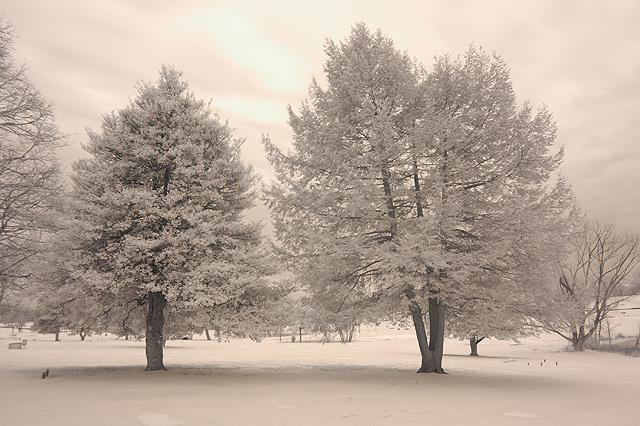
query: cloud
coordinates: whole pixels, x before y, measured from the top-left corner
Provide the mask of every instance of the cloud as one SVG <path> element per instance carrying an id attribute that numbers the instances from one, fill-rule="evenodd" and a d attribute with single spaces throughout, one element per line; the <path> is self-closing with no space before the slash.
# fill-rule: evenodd
<path id="1" fill-rule="evenodd" d="M 215 97 L 213 101 L 214 107 L 219 107 L 227 111 L 237 114 L 249 116 L 254 120 L 260 123 L 267 123 L 272 124 L 281 123 L 285 123 L 288 119 L 286 108 L 281 102 L 269 98 L 251 97 Z"/>
<path id="2" fill-rule="evenodd" d="M 191 30 L 198 29 L 206 34 L 210 39 L 210 47 L 231 60 L 239 67 L 249 70 L 260 77 L 269 90 L 275 92 L 296 92 L 306 85 L 306 81 L 301 78 L 306 68 L 306 62 L 301 58 L 293 53 L 286 45 L 266 36 L 266 32 L 263 27 L 264 21 L 256 19 L 258 17 L 243 14 L 238 11 L 224 6 L 216 5 L 182 17 L 179 22 L 179 26 Z"/>
<path id="3" fill-rule="evenodd" d="M 287 0 L 182 1 L 142 0 L 66 0 L 62 2 L 24 0 L 4 3 L 5 20 L 15 22 L 18 36 L 16 57 L 31 62 L 30 77 L 45 96 L 56 104 L 56 113 L 62 132 L 74 134 L 66 157 L 78 156 L 80 142 L 86 141 L 85 126 L 98 131 L 102 115 L 126 105 L 129 97 L 135 96 L 135 83 L 140 80 L 155 81 L 162 62 L 181 70 L 197 98 L 213 101 L 212 109 L 229 121 L 237 137 L 245 137 L 244 156 L 266 175 L 270 172 L 260 145 L 261 134 L 268 132 L 276 144 L 285 147 L 290 141 L 285 105 L 297 107 L 304 98 L 312 75 L 323 82 L 324 39 L 343 40 L 355 22 L 365 22 L 370 29 L 380 28 L 401 48 L 430 68 L 435 55 L 463 53 L 471 43 L 502 55 L 509 66 L 518 101 L 529 99 L 534 107 L 546 104 L 558 122 L 558 145 L 566 145 L 566 158 L 563 168 L 585 210 L 595 219 L 616 217 L 620 226 L 640 231 L 640 142 L 640 121 L 637 117 L 640 106 L 640 5 L 637 1 L 589 2 L 574 0 L 534 0 L 431 1 L 399 0 L 392 2 L 368 0 L 310 2 Z"/>

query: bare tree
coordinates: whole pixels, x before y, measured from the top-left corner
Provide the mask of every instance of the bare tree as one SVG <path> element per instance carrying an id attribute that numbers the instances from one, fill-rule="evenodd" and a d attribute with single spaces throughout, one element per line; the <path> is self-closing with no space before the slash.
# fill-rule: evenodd
<path id="1" fill-rule="evenodd" d="M 563 265 L 562 274 L 559 280 L 559 290 L 556 296 L 560 298 L 553 305 L 553 314 L 546 324 L 546 328 L 571 342 L 577 351 L 584 350 L 586 342 L 607 319 L 612 309 L 628 297 L 616 296 L 616 291 L 627 279 L 640 261 L 639 235 L 616 231 L 613 223 L 599 224 L 590 225 L 570 262 Z"/>
<path id="2" fill-rule="evenodd" d="M 59 177 L 59 167 L 55 151 L 63 141 L 55 124 L 52 104 L 45 101 L 40 93 L 27 78 L 25 65 L 17 65 L 13 56 L 15 35 L 12 26 L 0 21 L 0 306 L 7 292 L 19 286 L 20 281 L 30 273 L 25 267 L 26 262 L 37 252 L 42 235 L 52 229 L 51 212 L 55 198 L 61 189 Z"/>

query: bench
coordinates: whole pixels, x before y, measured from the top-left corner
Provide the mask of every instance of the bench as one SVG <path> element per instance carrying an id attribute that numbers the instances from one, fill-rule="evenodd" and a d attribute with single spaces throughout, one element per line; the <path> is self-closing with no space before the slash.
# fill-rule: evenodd
<path id="1" fill-rule="evenodd" d="M 20 343 L 21 342 L 9 343 L 8 349 L 23 349 L 27 344 L 27 340 L 25 339 Z"/>

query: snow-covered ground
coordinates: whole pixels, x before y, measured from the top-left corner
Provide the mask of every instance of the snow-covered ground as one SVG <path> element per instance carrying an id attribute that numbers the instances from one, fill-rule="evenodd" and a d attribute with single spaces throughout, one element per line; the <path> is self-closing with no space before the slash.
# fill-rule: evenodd
<path id="1" fill-rule="evenodd" d="M 551 335 L 525 339 L 519 343 L 485 340 L 479 345 L 480 357 L 470 357 L 466 342 L 446 341 L 444 366 L 448 375 L 414 374 L 419 365 L 419 354 L 413 330 L 387 327 L 362 329 L 353 343 L 292 342 L 288 339 L 269 338 L 260 343 L 243 338 L 220 343 L 196 336 L 195 340 L 168 341 L 165 351 L 165 364 L 170 371 L 144 372 L 144 344 L 103 335 L 89 337 L 83 342 L 76 336 L 62 335 L 62 342 L 54 342 L 53 336 L 24 333 L 11 335 L 11 329 L 0 328 L 0 425 L 11 426 L 137 425 L 152 426 L 193 425 L 606 425 L 640 425 L 640 358 L 593 351 L 578 353 L 567 352 L 565 342 Z M 640 310 L 630 311 L 621 316 L 629 319 L 629 333 L 638 328 Z M 7 350 L 8 343 L 28 339 L 25 350 Z M 42 380 L 42 372 L 49 367 L 50 376 Z"/>

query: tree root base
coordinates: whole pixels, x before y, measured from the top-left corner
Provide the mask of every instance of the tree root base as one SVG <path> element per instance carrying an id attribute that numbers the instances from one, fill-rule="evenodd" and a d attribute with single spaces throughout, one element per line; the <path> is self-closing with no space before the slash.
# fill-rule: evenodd
<path id="1" fill-rule="evenodd" d="M 144 371 L 167 371 L 167 368 L 163 366 L 161 367 L 156 367 L 150 368 L 152 367 L 146 367 Z"/>

